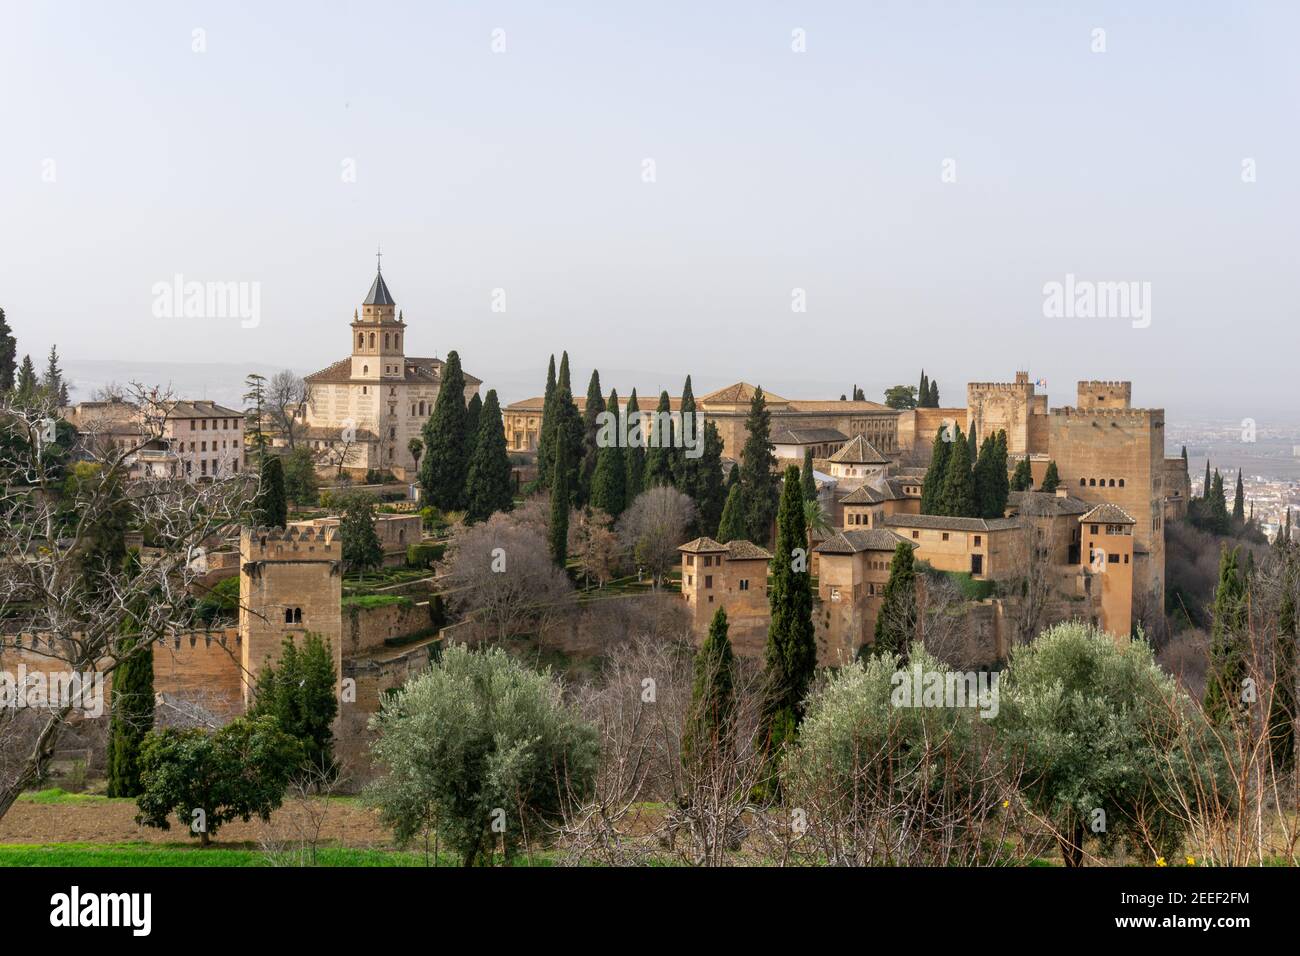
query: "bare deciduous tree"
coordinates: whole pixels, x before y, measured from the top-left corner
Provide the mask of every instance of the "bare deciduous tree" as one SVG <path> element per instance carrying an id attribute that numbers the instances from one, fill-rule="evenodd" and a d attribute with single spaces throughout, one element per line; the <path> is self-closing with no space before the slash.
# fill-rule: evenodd
<path id="1" fill-rule="evenodd" d="M 694 517 L 695 507 L 690 497 L 672 487 L 658 486 L 645 491 L 636 498 L 619 519 L 618 530 L 621 541 L 638 565 L 649 571 L 656 587 L 661 583 L 677 560 L 677 549 L 685 540 L 686 529 Z"/>

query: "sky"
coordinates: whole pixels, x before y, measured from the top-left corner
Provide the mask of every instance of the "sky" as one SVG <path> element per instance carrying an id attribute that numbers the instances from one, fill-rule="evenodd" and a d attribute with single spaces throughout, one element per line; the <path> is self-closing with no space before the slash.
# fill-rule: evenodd
<path id="1" fill-rule="evenodd" d="M 1300 223 L 1300 3 L 821 2 L 813 3 L 43 3 L 2 0 L 0 33 L 0 308 L 38 366 L 53 342 L 67 363 L 224 363 L 315 370 L 349 354 L 349 320 L 370 286 L 381 246 L 384 274 L 408 324 L 408 354 L 445 356 L 450 349 L 506 401 L 540 393 L 548 354 L 568 349 L 581 392 L 594 366 L 609 386 L 671 389 L 692 372 L 698 391 L 744 379 L 789 397 L 836 398 L 857 383 L 878 400 L 885 385 L 916 382 L 922 367 L 961 405 L 966 381 L 1010 380 L 1018 368 L 1046 382 L 1052 405 L 1071 403 L 1077 379 L 1133 379 L 1135 404 L 1203 416 L 1299 419 Z M 1133 301 L 1122 314 L 1050 314 L 1045 286 L 1078 282 L 1132 283 Z M 195 283 L 238 283 L 258 309 L 199 315 L 161 300 L 176 276 Z"/>

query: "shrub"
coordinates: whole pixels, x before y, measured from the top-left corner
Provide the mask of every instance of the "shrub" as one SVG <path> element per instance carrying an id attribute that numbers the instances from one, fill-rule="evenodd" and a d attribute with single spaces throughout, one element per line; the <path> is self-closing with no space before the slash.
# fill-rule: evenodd
<path id="1" fill-rule="evenodd" d="M 426 568 L 443 558 L 446 550 L 446 543 L 415 543 L 407 545 L 406 564 L 411 567 Z"/>
<path id="2" fill-rule="evenodd" d="M 250 712 L 251 717 L 272 716 L 281 729 L 302 743 L 307 766 L 318 774 L 332 774 L 334 765 L 332 753 L 333 736 L 332 723 L 338 711 L 337 678 L 330 646 L 319 634 L 307 633 L 300 648 L 289 635 L 284 638 L 279 661 L 273 665 L 268 660 L 258 677 L 254 704 Z"/>
<path id="3" fill-rule="evenodd" d="M 570 794 L 584 795 L 592 785 L 599 752 L 597 733 L 562 702 L 560 685 L 547 673 L 531 671 L 498 648 L 479 652 L 457 644 L 444 650 L 442 660 L 387 699 L 370 724 L 380 734 L 371 751 L 387 772 L 367 794 L 401 842 L 433 829 L 471 865 L 490 860 L 498 837 L 507 859 L 529 842 L 537 840 L 560 815 L 564 799 Z"/>
<path id="4" fill-rule="evenodd" d="M 302 744 L 281 730 L 273 717 L 253 718 L 244 717 L 215 732 L 199 728 L 155 730 L 146 736 L 141 752 L 141 782 L 143 791 L 137 800 L 137 823 L 169 831 L 171 814 L 193 835 L 197 833 L 203 846 L 208 846 L 223 824 L 237 818 L 247 822 L 255 815 L 265 822 L 281 804 L 291 773 L 303 763 Z"/>
<path id="5" fill-rule="evenodd" d="M 219 581 L 197 601 L 197 614 L 206 625 L 211 625 L 220 620 L 228 620 L 237 616 L 239 605 L 240 583 L 238 575 Z"/>

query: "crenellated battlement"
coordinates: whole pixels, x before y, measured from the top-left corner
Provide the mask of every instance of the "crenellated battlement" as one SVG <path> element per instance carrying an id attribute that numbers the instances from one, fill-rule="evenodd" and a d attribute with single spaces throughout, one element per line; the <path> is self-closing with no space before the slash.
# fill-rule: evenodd
<path id="1" fill-rule="evenodd" d="M 1016 382 L 1012 383 L 1002 382 L 972 382 L 968 384 L 968 394 L 979 392 L 987 392 L 1028 393 L 1034 390 L 1034 383 L 1024 382 Z"/>
<path id="2" fill-rule="evenodd" d="M 282 559 L 289 555 L 298 560 L 341 560 L 341 542 L 336 527 L 330 526 L 318 528 L 307 526 L 292 526 L 287 529 L 271 528 L 246 528 L 241 531 L 240 542 L 241 562 Z"/>
<path id="3" fill-rule="evenodd" d="M 1117 424 L 1131 424 L 1148 426 L 1152 424 L 1164 424 L 1164 409 L 1143 409 L 1127 407 L 1104 408 L 1068 406 L 1050 408 L 1050 415 L 1056 418 L 1066 418 L 1083 422 L 1094 420 Z"/>

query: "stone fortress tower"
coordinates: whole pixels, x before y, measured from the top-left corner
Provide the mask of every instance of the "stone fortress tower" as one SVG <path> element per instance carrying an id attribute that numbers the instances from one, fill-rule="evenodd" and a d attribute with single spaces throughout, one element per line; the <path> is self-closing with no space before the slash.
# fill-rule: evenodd
<path id="1" fill-rule="evenodd" d="M 245 707 L 249 705 L 260 672 L 267 660 L 278 661 L 285 635 L 300 642 L 308 632 L 320 634 L 332 648 L 336 674 L 342 676 L 342 544 L 334 528 L 292 528 L 288 529 L 242 529 L 240 539 L 240 601 L 239 624 Z"/>

